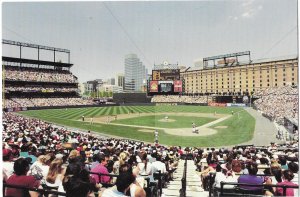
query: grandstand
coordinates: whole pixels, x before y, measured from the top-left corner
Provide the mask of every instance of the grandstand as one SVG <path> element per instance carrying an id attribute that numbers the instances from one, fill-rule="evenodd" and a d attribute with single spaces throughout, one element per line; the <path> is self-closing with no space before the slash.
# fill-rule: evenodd
<path id="1" fill-rule="evenodd" d="M 78 84 L 77 77 L 70 72 L 70 68 L 74 65 L 70 63 L 70 50 L 57 48 L 18 42 L 7 40 L 3 40 L 2 44 L 11 45 L 16 47 L 20 47 L 20 58 L 3 56 L 2 59 L 3 64 L 4 90 L 3 108 L 7 111 L 17 111 L 43 107 L 61 106 L 62 107 L 68 106 L 89 105 L 94 105 L 95 103 L 91 101 L 81 99 L 78 93 Z M 38 59 L 27 59 L 23 57 L 21 49 L 25 47 L 37 49 Z M 47 50 L 53 52 L 54 57 L 54 61 L 48 61 L 40 60 L 39 53 L 40 55 L 40 50 Z M 68 54 L 68 62 L 66 63 L 55 60 L 55 54 L 59 52 Z"/>

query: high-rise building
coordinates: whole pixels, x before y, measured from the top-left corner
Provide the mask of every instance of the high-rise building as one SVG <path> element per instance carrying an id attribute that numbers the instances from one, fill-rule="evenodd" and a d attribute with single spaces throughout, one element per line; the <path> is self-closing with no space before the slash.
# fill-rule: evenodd
<path id="1" fill-rule="evenodd" d="M 115 85 L 115 78 L 109 78 L 108 80 L 107 78 L 107 83 L 105 84 L 114 85 Z"/>
<path id="2" fill-rule="evenodd" d="M 125 78 L 123 73 L 119 73 L 121 74 L 117 74 L 116 79 L 116 85 L 122 87 L 123 91 L 125 88 Z"/>
<path id="3" fill-rule="evenodd" d="M 129 54 L 125 56 L 125 91 L 128 92 L 139 92 L 144 90 L 143 85 L 144 87 L 144 83 L 142 83 L 146 80 L 147 72 L 147 71 L 145 67 L 141 61 L 139 59 L 136 54 Z"/>

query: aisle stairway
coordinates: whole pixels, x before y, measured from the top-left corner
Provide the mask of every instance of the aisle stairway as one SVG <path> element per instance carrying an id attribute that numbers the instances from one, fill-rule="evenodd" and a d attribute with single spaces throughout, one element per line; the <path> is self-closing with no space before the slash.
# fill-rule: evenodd
<path id="1" fill-rule="evenodd" d="M 186 196 L 189 197 L 208 197 L 208 194 L 209 195 L 207 191 L 202 191 L 204 190 L 200 187 L 201 183 L 199 175 L 196 173 L 195 168 L 196 168 L 193 161 L 191 160 L 187 160 L 187 179 Z M 180 160 L 177 170 L 174 173 L 174 180 L 169 183 L 167 187 L 163 189 L 162 193 L 162 197 L 179 197 L 179 191 L 181 188 L 181 180 L 183 175 L 184 165 L 184 160 Z"/>

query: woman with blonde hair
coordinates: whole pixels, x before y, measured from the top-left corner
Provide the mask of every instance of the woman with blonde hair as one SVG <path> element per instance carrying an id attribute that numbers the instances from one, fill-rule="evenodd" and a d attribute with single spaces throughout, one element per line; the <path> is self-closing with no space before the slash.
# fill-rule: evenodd
<path id="1" fill-rule="evenodd" d="M 69 163 L 75 162 L 79 160 L 81 159 L 79 159 L 80 157 L 80 152 L 76 150 L 72 150 L 69 155 L 68 160 Z"/>
<path id="2" fill-rule="evenodd" d="M 58 187 L 62 181 L 64 172 L 65 169 L 61 166 L 63 165 L 63 160 L 57 158 L 52 161 L 49 167 L 49 170 L 46 178 L 46 182 L 45 182 L 47 186 L 54 187 Z"/>
<path id="3" fill-rule="evenodd" d="M 115 162 L 113 166 L 113 167 L 115 174 L 119 174 L 119 169 L 122 165 L 126 163 L 128 157 L 127 153 L 124 152 L 120 153 L 120 154 L 117 161 L 115 161 Z"/>
<path id="4" fill-rule="evenodd" d="M 49 170 L 49 166 L 53 158 L 51 157 L 54 155 L 50 154 L 46 154 L 48 155 L 40 155 L 37 160 L 37 161 L 33 163 L 29 170 L 28 175 L 32 175 L 33 176 L 38 180 L 45 180 Z"/>

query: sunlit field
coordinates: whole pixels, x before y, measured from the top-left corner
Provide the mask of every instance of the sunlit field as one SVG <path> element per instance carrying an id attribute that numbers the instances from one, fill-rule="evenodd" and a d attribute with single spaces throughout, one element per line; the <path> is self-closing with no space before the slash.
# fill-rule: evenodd
<path id="1" fill-rule="evenodd" d="M 115 106 L 111 107 L 74 108 L 65 109 L 37 110 L 19 112 L 20 114 L 41 119 L 55 124 L 85 131 L 90 130 L 102 134 L 144 141 L 152 144 L 154 140 L 154 130 L 159 130 L 159 143 L 166 145 L 196 146 L 199 147 L 216 147 L 240 144 L 247 141 L 252 140 L 255 123 L 255 119 L 242 108 L 211 107 L 201 106 Z M 215 134 L 198 136 L 178 135 L 172 134 L 172 129 L 182 130 L 187 133 L 192 132 L 192 125 L 193 123 L 200 127 L 201 126 L 216 130 Z M 82 121 L 82 116 L 85 116 L 85 121 Z M 226 116 L 226 119 L 219 119 Z M 200 128 L 199 133 L 202 133 Z"/>

